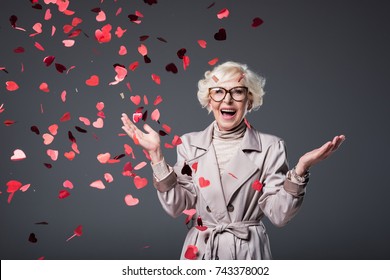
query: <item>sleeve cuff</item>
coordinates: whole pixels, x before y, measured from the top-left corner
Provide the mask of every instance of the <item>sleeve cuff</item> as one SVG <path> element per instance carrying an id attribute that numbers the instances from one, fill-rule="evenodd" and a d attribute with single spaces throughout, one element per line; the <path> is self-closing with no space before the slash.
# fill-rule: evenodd
<path id="1" fill-rule="evenodd" d="M 307 182 L 303 183 L 299 183 L 293 182 L 292 178 L 291 180 L 290 180 L 286 178 L 286 179 L 283 186 L 286 192 L 289 193 L 294 196 L 300 196 L 304 194 L 305 192 L 305 188 L 307 184 Z"/>
<path id="2" fill-rule="evenodd" d="M 165 159 L 163 159 L 163 160 L 157 163 L 153 164 L 151 162 L 151 166 L 153 171 L 154 176 L 158 182 L 166 178 L 173 170 L 173 169 L 169 167 L 165 161 Z"/>

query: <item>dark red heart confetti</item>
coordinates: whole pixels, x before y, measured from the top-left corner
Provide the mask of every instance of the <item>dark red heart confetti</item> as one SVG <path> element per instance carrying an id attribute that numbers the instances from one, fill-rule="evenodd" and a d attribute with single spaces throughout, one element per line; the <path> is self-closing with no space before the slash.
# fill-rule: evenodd
<path id="1" fill-rule="evenodd" d="M 187 50 L 185 48 L 181 48 L 181 49 L 177 51 L 177 56 L 181 59 L 183 59 L 184 55 L 185 55 Z"/>
<path id="2" fill-rule="evenodd" d="M 19 18 L 15 15 L 12 15 L 9 19 L 10 22 L 12 27 L 14 28 L 16 27 L 16 23 L 18 19 Z"/>
<path id="3" fill-rule="evenodd" d="M 171 64 L 166 65 L 165 69 L 167 70 L 165 71 L 171 72 L 175 74 L 178 73 L 178 69 L 174 63 L 169 63 Z"/>
<path id="4" fill-rule="evenodd" d="M 57 63 L 55 63 L 56 70 L 60 73 L 62 73 L 66 71 L 67 69 L 64 65 Z"/>
<path id="5" fill-rule="evenodd" d="M 224 28 L 220 28 L 218 32 L 217 33 L 216 32 L 214 36 L 215 40 L 220 41 L 226 40 L 227 36 L 226 34 L 226 30 Z"/>
<path id="6" fill-rule="evenodd" d="M 258 17 L 257 17 L 253 19 L 252 22 L 251 26 L 253 27 L 257 27 L 261 25 L 261 23 L 262 25 L 264 21 L 260 18 Z"/>
<path id="7" fill-rule="evenodd" d="M 181 174 L 185 175 L 192 176 L 192 170 L 190 166 L 186 163 L 185 163 L 181 171 Z"/>
<path id="8" fill-rule="evenodd" d="M 33 243 L 37 243 L 38 240 L 37 239 L 34 233 L 30 233 L 29 238 L 28 237 L 29 242 Z"/>
<path id="9" fill-rule="evenodd" d="M 40 133 L 39 128 L 36 126 L 31 126 L 31 128 L 30 128 L 32 132 L 36 133 L 38 136 Z"/>
<path id="10" fill-rule="evenodd" d="M 157 0 L 144 0 L 145 3 L 150 5 L 157 4 Z"/>
<path id="11" fill-rule="evenodd" d="M 140 41 L 144 41 L 148 39 L 150 37 L 147 35 L 142 35 L 144 36 L 140 36 Z"/>

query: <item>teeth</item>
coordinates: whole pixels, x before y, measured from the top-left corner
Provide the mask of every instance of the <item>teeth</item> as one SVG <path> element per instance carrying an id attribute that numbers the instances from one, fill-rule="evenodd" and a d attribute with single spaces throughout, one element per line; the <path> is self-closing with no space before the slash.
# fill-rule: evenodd
<path id="1" fill-rule="evenodd" d="M 220 111 L 225 112 L 235 112 L 235 110 L 231 109 L 223 109 Z"/>

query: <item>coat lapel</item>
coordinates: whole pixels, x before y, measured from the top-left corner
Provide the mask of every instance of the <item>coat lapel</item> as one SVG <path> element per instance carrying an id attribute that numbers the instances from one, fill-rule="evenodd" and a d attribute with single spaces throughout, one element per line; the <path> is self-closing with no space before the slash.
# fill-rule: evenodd
<path id="1" fill-rule="evenodd" d="M 228 205 L 234 194 L 255 172 L 259 170 L 259 166 L 255 165 L 247 155 L 253 152 L 261 152 L 261 143 L 257 133 L 251 128 L 247 128 L 246 132 L 242 141 L 241 146 L 237 153 L 233 156 L 229 163 L 225 167 L 225 171 L 222 175 L 221 181 L 223 188 L 225 199 L 226 205 Z"/>
<path id="2" fill-rule="evenodd" d="M 215 152 L 212 142 L 213 124 L 211 124 L 208 128 L 199 134 L 190 144 L 200 150 L 198 155 L 193 159 L 188 161 L 188 163 L 191 167 L 197 161 L 197 171 L 193 173 L 193 179 L 195 183 L 199 188 L 202 196 L 207 204 L 216 220 L 222 222 L 230 222 L 225 203 L 225 199 L 220 178 L 218 164 L 216 159 Z"/>

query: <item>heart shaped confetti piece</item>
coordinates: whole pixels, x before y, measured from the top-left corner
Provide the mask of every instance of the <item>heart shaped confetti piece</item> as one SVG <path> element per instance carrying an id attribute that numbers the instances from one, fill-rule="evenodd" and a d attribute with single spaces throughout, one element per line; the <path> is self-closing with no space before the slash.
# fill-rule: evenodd
<path id="1" fill-rule="evenodd" d="M 195 260 L 197 258 L 198 248 L 194 245 L 188 245 L 186 251 L 184 255 L 185 258 L 191 260 Z"/>
<path id="2" fill-rule="evenodd" d="M 147 164 L 147 163 L 143 161 L 144 162 L 141 162 L 134 167 L 134 170 L 139 170 L 146 166 Z"/>
<path id="3" fill-rule="evenodd" d="M 199 40 L 197 41 L 200 47 L 205 48 L 207 47 L 207 42 L 204 40 Z"/>
<path id="4" fill-rule="evenodd" d="M 17 91 L 15 90 L 19 89 L 19 87 L 17 83 L 13 81 L 7 81 L 6 84 L 6 89 L 9 91 Z"/>
<path id="5" fill-rule="evenodd" d="M 198 162 L 196 162 L 191 165 L 191 166 L 195 173 L 197 172 L 198 164 Z"/>
<path id="6" fill-rule="evenodd" d="M 255 180 L 252 185 L 252 188 L 255 190 L 260 192 L 262 190 L 263 186 L 263 185 L 259 180 Z"/>
<path id="7" fill-rule="evenodd" d="M 47 149 L 49 150 L 47 150 L 47 155 L 52 159 L 50 160 L 56 161 L 58 158 L 58 150 Z"/>
<path id="8" fill-rule="evenodd" d="M 31 185 L 32 184 L 25 184 L 27 185 L 23 185 L 20 189 L 20 191 L 25 192 L 28 190 Z"/>
<path id="9" fill-rule="evenodd" d="M 106 182 L 109 183 L 113 182 L 113 180 L 114 180 L 112 175 L 109 173 L 105 173 L 104 176 Z"/>
<path id="10" fill-rule="evenodd" d="M 141 97 L 138 95 L 134 96 L 131 96 L 130 99 L 137 107 L 139 105 L 141 101 Z"/>
<path id="11" fill-rule="evenodd" d="M 74 234 L 65 241 L 68 241 L 73 238 L 77 236 L 81 236 L 83 232 L 82 229 L 82 225 L 80 225 L 74 230 Z"/>
<path id="12" fill-rule="evenodd" d="M 71 195 L 70 194 L 67 190 L 60 190 L 59 193 L 58 197 L 59 199 L 63 199 Z"/>
<path id="13" fill-rule="evenodd" d="M 90 184 L 91 187 L 99 189 L 105 189 L 105 187 L 104 183 L 100 180 L 97 180 L 93 182 Z"/>
<path id="14" fill-rule="evenodd" d="M 226 40 L 227 36 L 226 34 L 226 30 L 224 28 L 220 28 L 218 32 L 217 33 L 216 32 L 214 36 L 215 40 L 220 41 Z"/>
<path id="15" fill-rule="evenodd" d="M 145 45 L 141 44 L 138 48 L 138 51 L 142 56 L 146 56 L 148 53 L 147 47 Z"/>
<path id="16" fill-rule="evenodd" d="M 182 142 L 182 141 L 180 137 L 176 135 L 175 135 L 172 141 L 172 145 L 177 146 L 183 143 Z"/>
<path id="17" fill-rule="evenodd" d="M 43 60 L 43 61 L 46 65 L 47 67 L 49 66 L 54 62 L 55 58 L 54 56 L 46 56 Z"/>
<path id="18" fill-rule="evenodd" d="M 14 150 L 12 157 L 11 155 L 11 160 L 14 161 L 19 161 L 25 159 L 26 157 L 25 153 L 20 149 L 15 149 L 17 150 Z"/>
<path id="19" fill-rule="evenodd" d="M 225 8 L 226 9 L 222 9 L 220 12 L 219 11 L 217 15 L 218 19 L 220 19 L 227 18 L 229 15 L 229 10 Z"/>
<path id="20" fill-rule="evenodd" d="M 158 109 L 155 109 L 151 114 L 151 119 L 157 122 L 158 122 L 160 117 L 160 113 Z"/>
<path id="21" fill-rule="evenodd" d="M 96 17 L 96 21 L 101 22 L 105 21 L 106 19 L 106 15 L 104 11 L 100 11 Z"/>
<path id="22" fill-rule="evenodd" d="M 68 40 L 63 40 L 62 42 L 65 47 L 70 47 L 74 46 L 75 42 L 75 40 L 71 39 L 66 39 Z"/>
<path id="23" fill-rule="evenodd" d="M 75 152 L 71 151 L 69 152 L 65 152 L 64 155 L 68 160 L 72 161 L 75 157 Z"/>
<path id="24" fill-rule="evenodd" d="M 54 125 L 50 125 L 48 128 L 49 132 L 54 136 L 57 134 L 58 130 L 58 125 L 56 124 L 52 124 Z"/>
<path id="25" fill-rule="evenodd" d="M 30 233 L 29 237 L 28 241 L 29 239 L 29 242 L 33 243 L 37 243 L 38 240 L 37 239 L 34 233 Z"/>
<path id="26" fill-rule="evenodd" d="M 260 25 L 264 23 L 262 22 L 264 22 L 261 18 L 257 17 L 253 19 L 252 22 L 251 26 L 255 28 L 256 27 L 260 26 Z"/>
<path id="27" fill-rule="evenodd" d="M 99 77 L 97 75 L 93 75 L 87 80 L 86 81 L 86 85 L 91 86 L 98 86 L 99 84 Z"/>
<path id="28" fill-rule="evenodd" d="M 171 72 L 175 74 L 178 73 L 178 69 L 174 63 L 169 63 L 171 64 L 166 65 L 165 69 L 167 70 L 165 71 Z"/>
<path id="29" fill-rule="evenodd" d="M 47 83 L 44 82 L 40 84 L 39 89 L 44 92 L 50 92 L 50 91 L 49 87 Z"/>
<path id="30" fill-rule="evenodd" d="M 132 195 L 128 194 L 129 195 L 126 195 L 124 199 L 126 204 L 129 206 L 134 206 L 138 204 L 139 203 L 139 199 L 138 198 L 134 198 Z"/>
<path id="31" fill-rule="evenodd" d="M 92 125 L 96 128 L 102 128 L 104 125 L 104 120 L 102 118 L 98 118 Z"/>
<path id="32" fill-rule="evenodd" d="M 83 117 L 79 117 L 79 120 L 84 123 L 84 125 L 90 126 L 88 125 L 90 125 L 90 120 L 87 118 Z"/>
<path id="33" fill-rule="evenodd" d="M 134 178 L 134 182 L 135 186 L 137 189 L 141 189 L 145 187 L 147 185 L 148 181 L 146 178 L 142 178 L 139 176 L 135 176 Z"/>
<path id="34" fill-rule="evenodd" d="M 217 58 L 215 58 L 211 60 L 207 63 L 212 66 L 216 64 L 217 63 L 219 59 Z"/>
<path id="35" fill-rule="evenodd" d="M 70 189 L 73 189 L 74 187 L 73 183 L 71 181 L 67 180 L 63 182 L 63 187 Z"/>
<path id="36" fill-rule="evenodd" d="M 46 133 L 42 135 L 43 140 L 44 138 L 44 143 L 45 145 L 49 145 L 53 142 L 54 138 L 51 134 L 47 133 Z"/>
<path id="37" fill-rule="evenodd" d="M 160 76 L 156 75 L 157 74 L 152 74 L 151 76 L 153 81 L 157 84 L 160 85 L 161 83 L 161 81 Z"/>
<path id="38" fill-rule="evenodd" d="M 210 186 L 210 181 L 204 178 L 205 177 L 200 177 L 199 180 L 199 185 L 202 189 L 203 188 Z"/>
<path id="39" fill-rule="evenodd" d="M 204 231 L 208 229 L 208 227 L 206 226 L 195 226 L 195 228 L 196 228 L 200 231 Z"/>
<path id="40" fill-rule="evenodd" d="M 103 164 L 107 163 L 111 156 L 110 153 L 106 153 L 102 154 L 99 154 L 97 157 L 98 161 Z"/>
<path id="41" fill-rule="evenodd" d="M 190 166 L 186 163 L 185 163 L 181 171 L 181 174 L 189 176 L 192 176 L 192 170 Z"/>

